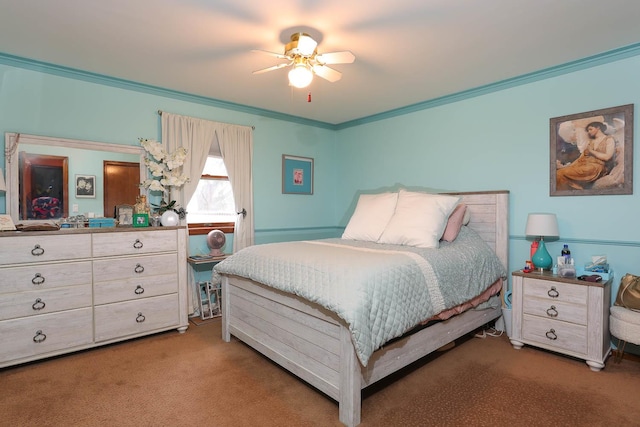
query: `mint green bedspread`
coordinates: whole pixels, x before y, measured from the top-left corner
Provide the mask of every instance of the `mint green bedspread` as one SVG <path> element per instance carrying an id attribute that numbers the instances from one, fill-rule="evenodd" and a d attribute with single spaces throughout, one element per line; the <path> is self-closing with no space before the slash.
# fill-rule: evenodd
<path id="1" fill-rule="evenodd" d="M 442 242 L 439 249 L 427 249 L 338 239 L 277 243 L 251 246 L 242 250 L 216 265 L 214 270 L 221 274 L 242 276 L 283 291 L 291 293 L 316 303 L 334 312 L 348 324 L 358 357 L 365 367 L 373 352 L 389 340 L 400 336 L 423 321 L 444 310 L 462 303 L 480 294 L 495 281 L 506 276 L 504 267 L 493 251 L 476 232 L 463 226 L 455 242 Z"/>

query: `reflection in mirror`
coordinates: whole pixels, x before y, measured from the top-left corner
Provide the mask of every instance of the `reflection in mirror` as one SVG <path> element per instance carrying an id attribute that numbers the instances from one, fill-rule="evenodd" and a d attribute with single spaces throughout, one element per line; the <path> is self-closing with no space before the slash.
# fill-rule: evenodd
<path id="1" fill-rule="evenodd" d="M 143 165 L 145 153 L 142 147 L 12 133 L 5 133 L 6 172 L 7 190 L 6 196 L 7 212 L 15 222 L 27 223 L 92 213 L 101 217 L 106 210 L 103 204 L 104 186 L 103 165 L 107 162 L 123 162 Z M 75 175 L 95 176 L 95 198 L 77 197 L 74 179 Z M 130 178 L 135 186 L 146 178 L 146 168 L 139 168 L 139 175 Z"/>
<path id="2" fill-rule="evenodd" d="M 19 151 L 19 166 L 20 170 L 19 177 L 19 190 L 20 194 L 19 207 L 19 220 L 36 219 L 56 219 L 68 217 L 68 157 L 62 156 L 52 156 L 28 153 Z"/>

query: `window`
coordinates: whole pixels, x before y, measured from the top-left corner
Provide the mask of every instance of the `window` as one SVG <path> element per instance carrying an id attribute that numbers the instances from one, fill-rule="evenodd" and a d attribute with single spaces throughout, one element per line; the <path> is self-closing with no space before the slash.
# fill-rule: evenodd
<path id="1" fill-rule="evenodd" d="M 187 219 L 190 234 L 205 234 L 214 229 L 219 229 L 226 233 L 233 233 L 236 216 L 233 194 L 226 168 L 221 156 L 208 156 L 204 169 L 196 190 L 187 207 Z"/>

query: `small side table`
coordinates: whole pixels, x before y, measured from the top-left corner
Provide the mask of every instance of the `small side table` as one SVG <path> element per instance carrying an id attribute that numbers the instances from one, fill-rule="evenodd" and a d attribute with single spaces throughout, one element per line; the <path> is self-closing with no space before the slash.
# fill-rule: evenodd
<path id="1" fill-rule="evenodd" d="M 210 265 L 212 269 L 214 265 L 227 258 L 228 255 L 220 256 L 188 256 L 187 261 L 190 267 L 188 270 L 188 281 L 193 284 L 194 294 L 197 296 L 201 319 L 204 320 L 220 316 L 221 314 L 220 307 L 220 288 L 213 288 L 211 282 L 204 282 L 204 297 L 201 291 L 200 286 L 195 278 L 196 266 L 203 265 Z M 215 307 L 212 299 L 212 295 L 215 300 Z"/>
<path id="2" fill-rule="evenodd" d="M 599 282 L 580 281 L 574 278 L 563 278 L 548 272 L 529 272 L 516 271 L 512 273 L 513 284 L 512 313 L 513 317 L 511 343 L 515 349 L 520 349 L 526 344 L 564 354 L 585 360 L 592 371 L 600 371 L 605 365 L 605 361 L 611 350 L 609 327 L 609 315 L 611 287 L 613 278 Z"/>

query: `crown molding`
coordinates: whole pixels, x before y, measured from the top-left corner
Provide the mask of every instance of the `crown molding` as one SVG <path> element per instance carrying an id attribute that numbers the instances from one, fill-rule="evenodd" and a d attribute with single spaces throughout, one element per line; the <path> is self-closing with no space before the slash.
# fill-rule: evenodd
<path id="1" fill-rule="evenodd" d="M 11 66 L 84 81 L 94 83 L 201 104 L 279 120 L 331 130 L 340 130 L 395 117 L 444 105 L 522 85 L 586 69 L 640 55 L 640 42 L 631 45 L 545 69 L 471 89 L 399 108 L 353 120 L 336 124 L 308 119 L 296 116 L 196 95 L 130 81 L 29 59 L 7 54 L 0 53 L 0 64 Z"/>

